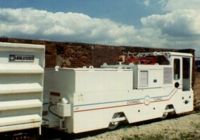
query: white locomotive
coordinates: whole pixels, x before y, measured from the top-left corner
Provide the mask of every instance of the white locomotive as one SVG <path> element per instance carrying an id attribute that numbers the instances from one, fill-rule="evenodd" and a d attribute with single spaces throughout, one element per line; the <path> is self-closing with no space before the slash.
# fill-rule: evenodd
<path id="1" fill-rule="evenodd" d="M 55 128 L 70 133 L 78 133 L 105 128 L 114 128 L 122 121 L 126 121 L 130 123 L 138 122 L 151 119 L 164 117 L 171 112 L 178 114 L 193 111 L 193 105 L 192 74 L 192 55 L 187 53 L 167 52 L 145 53 L 139 55 L 148 56 L 164 57 L 168 63 L 161 64 L 130 64 L 126 65 L 122 64 L 118 65 L 108 65 L 104 64 L 101 68 L 86 67 L 80 68 L 62 68 L 56 67 L 56 69 L 47 69 L 45 75 L 44 108 L 43 117 L 45 119 L 44 126 L 51 128 Z"/>

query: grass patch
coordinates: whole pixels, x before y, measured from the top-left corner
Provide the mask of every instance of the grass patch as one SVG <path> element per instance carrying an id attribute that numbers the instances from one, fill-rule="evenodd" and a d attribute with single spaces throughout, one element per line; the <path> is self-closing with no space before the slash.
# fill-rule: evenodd
<path id="1" fill-rule="evenodd" d="M 196 124 L 194 123 L 192 124 L 194 128 L 200 130 L 200 124 Z"/>
<path id="2" fill-rule="evenodd" d="M 174 135 L 172 137 L 172 135 L 170 136 L 158 134 L 150 135 L 145 135 L 137 136 L 137 135 L 130 137 L 125 137 L 121 140 L 189 140 L 200 139 L 200 135 L 199 135 L 192 133 L 179 133 L 178 135 Z"/>
<path id="3" fill-rule="evenodd" d="M 156 135 L 150 135 L 140 136 L 126 137 L 122 139 L 124 140 L 165 140 L 166 138 L 162 135 L 158 134 L 154 134 Z"/>

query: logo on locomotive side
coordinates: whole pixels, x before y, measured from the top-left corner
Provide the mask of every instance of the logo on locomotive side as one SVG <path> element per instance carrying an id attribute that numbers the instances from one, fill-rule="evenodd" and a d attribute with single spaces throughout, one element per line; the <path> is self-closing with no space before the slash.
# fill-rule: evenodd
<path id="1" fill-rule="evenodd" d="M 10 54 L 9 57 L 9 62 L 33 62 L 34 60 L 34 55 L 22 55 L 14 54 Z"/>

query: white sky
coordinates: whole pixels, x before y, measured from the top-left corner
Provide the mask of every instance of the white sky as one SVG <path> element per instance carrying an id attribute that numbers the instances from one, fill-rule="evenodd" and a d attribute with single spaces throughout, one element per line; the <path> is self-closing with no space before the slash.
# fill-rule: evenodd
<path id="1" fill-rule="evenodd" d="M 196 56 L 200 56 L 200 13 L 200 0 L 126 0 L 122 1 L 116 0 L 103 0 L 100 2 L 96 0 L 91 1 L 89 0 L 84 0 L 85 4 L 79 0 L 75 1 L 69 0 L 68 2 L 61 0 L 61 5 L 57 4 L 55 0 L 48 1 L 44 0 L 40 2 L 36 0 L 0 0 L 0 36 L 35 39 L 44 39 L 58 41 L 69 41 L 106 44 L 119 45 L 144 46 L 147 47 L 174 48 L 192 48 L 197 50 Z"/>

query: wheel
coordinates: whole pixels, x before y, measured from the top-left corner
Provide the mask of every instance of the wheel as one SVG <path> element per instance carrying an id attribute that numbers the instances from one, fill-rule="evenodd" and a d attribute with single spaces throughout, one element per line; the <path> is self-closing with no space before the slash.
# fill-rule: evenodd
<path id="1" fill-rule="evenodd" d="M 119 122 L 111 122 L 109 125 L 108 129 L 113 130 L 117 128 L 119 124 Z"/>
<path id="2" fill-rule="evenodd" d="M 166 112 L 164 112 L 162 117 L 160 118 L 165 119 L 166 119 L 168 115 L 168 113 Z"/>
<path id="3" fill-rule="evenodd" d="M 39 140 L 39 135 L 35 134 L 22 134 L 24 135 L 14 136 L 13 136 L 11 140 Z"/>
<path id="4" fill-rule="evenodd" d="M 110 122 L 109 127 L 108 125 L 108 129 L 113 130 L 117 128 L 120 122 Z M 118 118 L 122 116 L 121 115 L 120 113 L 117 113 L 113 115 L 112 119 Z"/>

